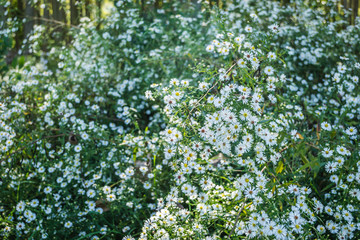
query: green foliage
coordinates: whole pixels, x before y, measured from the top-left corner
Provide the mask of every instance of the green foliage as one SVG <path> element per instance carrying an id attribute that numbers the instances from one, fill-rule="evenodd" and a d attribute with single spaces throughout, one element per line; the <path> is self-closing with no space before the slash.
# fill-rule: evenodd
<path id="1" fill-rule="evenodd" d="M 1 35 L 0 42 L 0 75 L 4 74 L 4 72 L 8 70 L 8 66 L 6 62 L 6 53 L 7 55 L 9 48 L 10 50 L 10 40 L 7 36 Z"/>

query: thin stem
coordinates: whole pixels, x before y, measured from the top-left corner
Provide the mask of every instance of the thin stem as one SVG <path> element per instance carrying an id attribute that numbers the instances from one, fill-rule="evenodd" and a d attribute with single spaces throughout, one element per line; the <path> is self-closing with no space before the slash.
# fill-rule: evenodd
<path id="1" fill-rule="evenodd" d="M 231 235 L 234 233 L 236 226 L 237 223 L 239 219 L 241 213 L 244 208 L 246 203 L 247 197 L 245 197 L 243 204 L 236 217 L 236 219 L 233 227 L 231 232 L 230 233 L 228 237 L 230 240 Z"/>
<path id="2" fill-rule="evenodd" d="M 211 88 L 209 88 L 207 92 L 196 102 L 195 106 L 191 109 L 187 118 L 187 120 L 190 118 L 191 114 L 193 111 L 200 103 L 207 95 L 219 82 L 218 80 Z M 234 64 L 229 68 L 225 74 L 229 73 L 231 70 L 236 64 L 236 63 Z"/>

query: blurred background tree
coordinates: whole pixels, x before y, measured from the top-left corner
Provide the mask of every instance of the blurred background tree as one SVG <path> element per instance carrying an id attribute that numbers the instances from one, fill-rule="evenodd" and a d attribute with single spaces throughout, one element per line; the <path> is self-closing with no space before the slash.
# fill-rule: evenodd
<path id="1" fill-rule="evenodd" d="M 119 3 L 107 0 L 0 0 L 0 34 L 0 59 L 2 59 L 2 64 L 0 61 L 0 71 L 5 62 L 9 65 L 17 56 L 27 54 L 26 49 L 26 40 L 36 25 L 41 25 L 47 28 L 52 42 L 56 44 L 62 44 L 70 42 L 71 36 L 67 34 L 71 28 L 75 28 L 80 23 L 80 19 L 84 17 L 97 21 L 97 28 L 101 30 L 102 17 L 109 13 L 108 8 Z M 329 14 L 329 21 L 336 20 L 331 18 L 331 13 L 334 11 L 343 15 L 350 24 L 354 24 L 360 10 L 359 5 L 360 0 L 306 0 L 302 1 L 296 0 L 273 0 L 280 1 L 283 6 L 290 5 L 295 5 L 301 2 L 308 5 L 313 8 L 320 8 Z M 163 8 L 170 0 L 132 0 L 133 3 L 138 6 L 140 12 L 144 18 L 151 16 L 151 12 Z M 227 5 L 233 1 L 230 0 L 176 0 L 184 3 L 189 2 L 198 3 L 199 9 L 201 8 L 201 3 L 207 2 L 210 7 L 226 8 Z M 43 51 L 48 51 L 52 45 L 47 43 L 48 39 L 44 38 Z M 238 2 L 242 0 L 232 0 Z M 250 4 L 252 0 L 247 0 Z M 336 6 L 335 11 L 332 6 Z"/>

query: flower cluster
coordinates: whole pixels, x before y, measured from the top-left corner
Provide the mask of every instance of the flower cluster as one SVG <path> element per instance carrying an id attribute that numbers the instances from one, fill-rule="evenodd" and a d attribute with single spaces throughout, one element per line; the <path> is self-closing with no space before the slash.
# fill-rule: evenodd
<path id="1" fill-rule="evenodd" d="M 234 1 L 223 5 L 221 9 L 211 8 L 206 1 L 193 2 L 161 1 L 161 9 L 146 9 L 137 1 L 116 1 L 109 17 L 104 17 L 101 29 L 90 19 L 83 19 L 78 27 L 70 31 L 73 40 L 69 46 L 63 47 L 55 45 L 46 51 L 41 39 L 50 36 L 45 28 L 37 26 L 25 45 L 31 56 L 1 75 L 0 96 L 0 217 L 0 238 L 53 239 L 208 239 L 356 239 L 360 237 L 360 147 L 359 143 L 360 99 L 359 23 L 347 26 L 342 20 L 347 16 L 325 12 L 338 6 L 330 0 L 327 6 L 314 7 L 307 1 L 294 1 L 286 7 L 275 1 Z M 11 35 L 11 31 L 4 31 L 0 34 Z"/>

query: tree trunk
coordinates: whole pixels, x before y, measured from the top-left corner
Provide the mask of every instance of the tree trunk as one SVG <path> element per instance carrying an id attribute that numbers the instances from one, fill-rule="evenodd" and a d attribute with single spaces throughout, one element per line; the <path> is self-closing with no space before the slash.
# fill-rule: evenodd
<path id="1" fill-rule="evenodd" d="M 55 20 L 59 20 L 60 16 L 59 15 L 59 5 L 57 1 L 58 0 L 51 0 L 52 6 L 52 14 L 53 12 L 52 16 Z"/>
<path id="2" fill-rule="evenodd" d="M 145 0 L 141 0 L 141 4 L 140 17 L 145 18 L 146 18 L 145 3 L 146 5 Z"/>
<path id="3" fill-rule="evenodd" d="M 155 6 L 154 4 L 155 8 L 155 9 L 159 9 L 160 7 L 160 0 L 155 0 Z"/>
<path id="4" fill-rule="evenodd" d="M 359 5 L 359 1 L 357 0 L 353 0 L 353 22 L 355 25 L 355 20 L 358 15 Z"/>
<path id="5" fill-rule="evenodd" d="M 102 7 L 102 0 L 96 0 L 97 12 L 98 22 L 97 29 L 100 29 L 101 24 L 102 12 L 101 5 Z"/>
<path id="6" fill-rule="evenodd" d="M 50 14 L 49 7 L 50 9 L 50 4 L 49 0 L 44 0 L 45 7 L 44 10 L 43 17 L 47 19 L 50 19 Z M 48 23 L 46 20 L 41 23 L 45 25 Z"/>
<path id="7" fill-rule="evenodd" d="M 348 8 L 352 10 L 350 14 L 349 15 L 349 24 L 352 24 L 353 20 L 352 20 L 353 6 L 353 1 L 355 0 L 349 0 L 348 4 Z"/>
<path id="8" fill-rule="evenodd" d="M 33 30 L 35 21 L 35 9 L 31 0 L 26 0 L 25 11 L 25 17 L 26 21 L 24 25 L 24 31 L 23 29 L 25 39 L 29 33 Z"/>
<path id="9" fill-rule="evenodd" d="M 23 29 L 21 26 L 16 33 L 15 36 L 15 49 L 20 49 L 21 44 L 23 39 Z M 16 17 L 21 21 L 23 18 L 24 8 L 23 4 L 24 5 L 22 0 L 18 0 L 17 2 L 17 6 Z"/>
<path id="10" fill-rule="evenodd" d="M 90 0 L 85 0 L 85 17 L 91 18 L 89 17 L 91 17 L 90 14 L 91 16 L 90 7 Z"/>
<path id="11" fill-rule="evenodd" d="M 0 5 L 0 30 L 6 29 L 5 28 L 6 18 L 5 13 L 5 9 L 4 5 Z"/>
<path id="12" fill-rule="evenodd" d="M 78 25 L 79 21 L 79 11 L 78 6 L 74 5 L 76 4 L 76 0 L 70 0 L 70 20 L 72 25 Z"/>
<path id="13" fill-rule="evenodd" d="M 65 12 L 60 2 L 57 1 L 59 0 L 51 0 L 52 2 L 53 18 L 58 21 L 60 21 L 64 23 L 66 23 L 66 17 Z"/>

